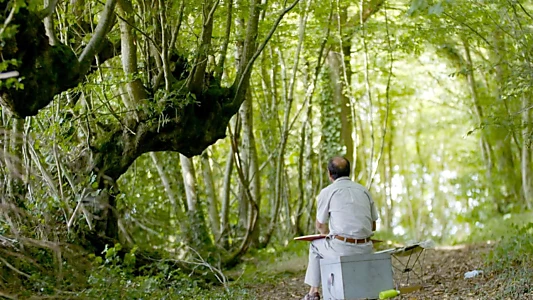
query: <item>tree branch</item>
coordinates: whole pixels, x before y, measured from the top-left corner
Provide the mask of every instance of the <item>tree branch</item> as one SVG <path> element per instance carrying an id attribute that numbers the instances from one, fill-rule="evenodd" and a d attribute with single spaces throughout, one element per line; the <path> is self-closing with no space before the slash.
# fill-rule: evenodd
<path id="1" fill-rule="evenodd" d="M 51 2 L 49 2 L 47 7 L 42 10 L 39 14 L 42 20 L 43 19 L 49 17 L 53 14 L 57 5 L 59 1 L 60 0 L 51 0 Z"/>
<path id="2" fill-rule="evenodd" d="M 228 0 L 228 7 L 226 23 L 226 30 L 224 39 L 223 43 L 221 47 L 221 52 L 220 56 L 219 61 L 215 69 L 215 78 L 219 81 L 221 80 L 224 70 L 225 59 L 227 54 L 227 50 L 230 38 L 232 23 L 233 0 Z"/>
<path id="3" fill-rule="evenodd" d="M 171 41 L 169 45 L 170 49 L 171 48 L 175 47 L 175 44 L 180 31 L 181 26 L 183 22 L 183 17 L 185 4 L 185 0 L 182 0 L 179 9 L 179 14 L 178 12 L 179 17 L 178 18 L 178 22 L 175 29 L 172 34 Z"/>
<path id="4" fill-rule="evenodd" d="M 90 68 L 90 65 L 94 57 L 97 53 L 103 40 L 104 40 L 107 34 L 111 29 L 113 25 L 113 15 L 117 0 L 107 0 L 104 9 L 101 14 L 100 21 L 97 26 L 94 33 L 89 42 L 78 59 L 80 64 L 80 74 L 84 75 Z"/>
<path id="5" fill-rule="evenodd" d="M 381 6 L 385 3 L 385 0 L 370 0 L 368 5 L 366 9 L 365 9 L 363 0 L 362 3 L 363 3 L 360 12 L 354 15 L 351 19 L 346 22 L 347 25 L 354 24 L 351 26 L 347 26 L 346 31 L 346 37 L 352 36 L 358 28 L 358 26 L 362 25 L 373 15 L 380 10 Z"/>
<path id="6" fill-rule="evenodd" d="M 0 31 L 0 37 L 2 37 L 5 30 L 10 23 L 13 19 L 15 12 L 17 9 L 16 1 L 12 8 L 8 16 L 4 22 L 3 26 Z"/>
<path id="7" fill-rule="evenodd" d="M 139 78 L 133 78 L 137 73 L 137 48 L 134 42 L 135 37 L 132 28 L 129 24 L 134 24 L 132 3 L 128 0 L 118 0 L 118 9 L 123 16 L 128 22 L 121 20 L 119 23 L 121 35 L 121 51 L 123 70 L 128 79 L 127 89 L 130 98 L 133 103 L 137 103 L 147 98 L 146 92 L 142 83 Z"/>
<path id="8" fill-rule="evenodd" d="M 201 43 L 198 50 L 198 54 L 195 61 L 193 69 L 191 73 L 190 81 L 188 83 L 188 87 L 191 92 L 196 93 L 201 92 L 204 86 L 205 71 L 207 66 L 207 54 L 211 46 L 212 33 L 213 29 L 213 16 L 215 11 L 218 6 L 219 0 L 215 0 L 211 7 L 211 0 L 206 0 L 203 17 L 204 19 L 203 28 L 201 36 Z M 206 16 L 205 10 L 209 8 L 209 12 Z"/>
<path id="9" fill-rule="evenodd" d="M 234 91 L 234 98 L 232 102 L 233 105 L 240 105 L 240 104 L 244 98 L 245 92 L 241 88 L 248 83 L 251 73 L 251 69 L 253 64 L 259 55 L 260 55 L 267 44 L 272 37 L 279 24 L 285 15 L 297 5 L 300 0 L 295 0 L 291 5 L 283 10 L 279 15 L 268 34 L 263 42 L 249 61 L 245 61 L 242 63 L 247 63 L 244 69 L 240 70 L 237 75 L 236 79 L 232 87 L 235 87 Z"/>
<path id="10" fill-rule="evenodd" d="M 19 76 L 19 72 L 15 71 L 12 71 L 8 72 L 0 73 L 0 80 L 3 80 Z"/>
<path id="11" fill-rule="evenodd" d="M 463 25 L 469 29 L 476 35 L 481 38 L 482 41 L 486 43 L 489 47 L 492 47 L 492 44 L 483 36 L 471 26 L 465 22 L 459 20 L 453 17 L 449 14 L 445 12 L 443 14 L 452 20 L 462 25 Z"/>
<path id="12" fill-rule="evenodd" d="M 516 2 L 520 7 L 525 14 L 531 19 L 533 20 L 533 17 L 532 16 L 524 7 L 519 1 L 516 1 Z"/>
<path id="13" fill-rule="evenodd" d="M 41 13 L 45 14 L 44 21 L 45 29 L 46 33 L 48 36 L 50 45 L 54 45 L 58 44 L 58 40 L 55 33 L 53 20 L 52 15 L 55 9 L 56 3 L 57 5 L 58 0 L 52 0 L 52 1 L 45 10 Z M 47 0 L 45 0 L 45 3 L 50 2 Z"/>

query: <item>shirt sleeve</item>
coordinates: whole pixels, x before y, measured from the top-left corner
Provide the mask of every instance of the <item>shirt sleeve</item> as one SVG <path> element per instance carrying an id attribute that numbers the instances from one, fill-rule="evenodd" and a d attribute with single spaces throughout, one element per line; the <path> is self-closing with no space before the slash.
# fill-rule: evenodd
<path id="1" fill-rule="evenodd" d="M 323 224 L 324 224 L 328 221 L 329 213 L 329 198 L 328 193 L 324 193 L 322 190 L 317 197 L 317 218 L 316 216 L 317 221 Z"/>
<path id="2" fill-rule="evenodd" d="M 379 217 L 376 206 L 373 199 L 370 194 L 369 192 L 365 192 L 368 198 L 369 198 L 371 211 L 371 215 L 372 221 L 376 221 L 380 218 Z"/>

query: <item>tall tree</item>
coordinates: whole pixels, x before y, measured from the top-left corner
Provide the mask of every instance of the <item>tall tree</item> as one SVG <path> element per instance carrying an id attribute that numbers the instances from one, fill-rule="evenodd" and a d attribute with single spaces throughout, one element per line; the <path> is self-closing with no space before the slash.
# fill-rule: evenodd
<path id="1" fill-rule="evenodd" d="M 98 174 L 99 188 L 111 191 L 99 198 L 105 208 L 100 214 L 97 233 L 114 239 L 118 236 L 115 194 L 112 187 L 116 181 L 141 154 L 153 151 L 176 151 L 188 156 L 200 154 L 207 146 L 225 136 L 225 129 L 231 116 L 235 114 L 244 100 L 249 82 L 253 64 L 273 34 L 284 15 L 297 4 L 298 0 L 284 7 L 259 45 L 257 41 L 259 24 L 258 19 L 260 4 L 252 1 L 247 14 L 247 23 L 242 55 L 233 81 L 226 87 L 208 72 L 208 55 L 213 47 L 212 43 L 214 16 L 219 2 L 206 0 L 203 4 L 201 23 L 201 37 L 195 47 L 196 55 L 189 64 L 193 67 L 189 70 L 184 70 L 183 57 L 172 57 L 174 42 L 182 38 L 178 23 L 177 30 L 168 30 L 171 21 L 168 17 L 172 4 L 161 1 L 139 4 L 145 7 L 157 7 L 159 33 L 162 38 L 150 39 L 150 32 L 141 32 L 142 39 L 150 42 L 159 57 L 144 57 L 145 61 L 151 58 L 162 63 L 165 82 L 164 90 L 139 78 L 137 57 L 139 53 L 134 33 L 141 19 L 134 17 L 137 7 L 127 0 L 108 0 L 102 8 L 98 23 L 90 40 L 78 56 L 65 44 L 50 45 L 45 32 L 42 14 L 27 7 L 20 7 L 11 21 L 21 29 L 5 41 L 8 46 L 3 48 L 3 60 L 13 59 L 20 62 L 17 69 L 23 79 L 24 89 L 19 89 L 2 86 L 0 92 L 1 103 L 17 117 L 33 116 L 50 103 L 55 96 L 81 83 L 92 68 L 95 55 L 97 64 L 101 65 L 114 55 L 104 56 L 107 37 L 117 19 L 120 26 L 121 53 L 124 75 L 128 80 L 127 87 L 129 100 L 135 112 L 119 116 L 115 114 L 116 120 L 105 125 L 104 133 L 91 132 L 86 146 L 91 150 L 90 163 L 83 164 L 81 172 Z M 8 11 L 18 5 L 14 0 L 0 3 L 0 9 Z M 144 8 L 144 13 L 148 16 L 153 12 Z M 173 72 L 170 63 L 176 64 Z M 34 65 L 41 65 L 40 69 L 35 69 Z M 115 13 L 118 2 L 118 17 Z M 193 14 L 193 8 L 186 11 Z M 180 17 L 174 22 L 182 22 Z M 157 121 L 163 115 L 163 121 Z"/>

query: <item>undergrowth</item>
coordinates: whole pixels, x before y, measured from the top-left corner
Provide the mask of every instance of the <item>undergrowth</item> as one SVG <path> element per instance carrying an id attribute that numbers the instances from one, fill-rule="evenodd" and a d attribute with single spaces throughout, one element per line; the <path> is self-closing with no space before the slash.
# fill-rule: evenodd
<path id="1" fill-rule="evenodd" d="M 487 256 L 487 271 L 494 279 L 492 285 L 491 299 L 527 299 L 527 297 L 533 295 L 533 221 L 524 225 L 513 225 L 506 230 L 506 234 L 502 237 L 500 241 Z"/>
<path id="2" fill-rule="evenodd" d="M 265 249 L 251 251 L 244 258 L 244 263 L 232 270 L 224 272 L 227 281 L 226 285 L 213 283 L 207 283 L 192 279 L 178 269 L 169 269 L 166 263 L 155 263 L 156 272 L 149 276 L 138 276 L 134 275 L 135 253 L 133 252 L 120 259 L 116 254 L 119 249 L 112 248 L 108 249 L 104 260 L 100 257 L 93 257 L 94 271 L 88 279 L 88 288 L 76 295 L 82 298 L 130 299 L 253 299 L 257 298 L 255 289 L 256 285 L 268 282 L 277 282 L 281 277 L 299 272 L 305 268 L 307 261 L 307 255 L 308 243 L 300 242 L 292 242 L 284 246 L 269 247 Z"/>
<path id="3" fill-rule="evenodd" d="M 73 268 L 68 268 L 70 261 L 64 260 L 62 274 L 63 279 L 53 278 L 52 274 L 58 274 L 57 270 L 47 274 L 28 268 L 27 272 L 34 275 L 24 283 L 20 282 L 12 285 L 6 285 L 4 290 L 0 289 L 0 298 L 5 297 L 9 299 L 39 297 L 48 298 L 91 299 L 258 299 L 257 289 L 258 285 L 278 282 L 281 278 L 301 271 L 306 267 L 308 243 L 302 242 L 291 242 L 285 245 L 280 245 L 259 250 L 253 250 L 243 258 L 244 262 L 233 269 L 218 273 L 221 282 L 204 281 L 198 274 L 191 276 L 190 271 L 186 271 L 172 265 L 168 259 L 162 259 L 140 268 L 136 262 L 141 257 L 137 248 L 133 248 L 125 255 L 120 255 L 122 248 L 120 244 L 107 248 L 101 256 L 90 254 L 82 257 L 78 257 L 77 262 L 84 261 L 83 271 L 79 267 Z M 214 272 L 208 268 L 203 268 L 203 272 Z M 51 260 L 49 266 L 53 266 L 57 263 Z M 71 277 L 78 272 L 77 278 Z"/>

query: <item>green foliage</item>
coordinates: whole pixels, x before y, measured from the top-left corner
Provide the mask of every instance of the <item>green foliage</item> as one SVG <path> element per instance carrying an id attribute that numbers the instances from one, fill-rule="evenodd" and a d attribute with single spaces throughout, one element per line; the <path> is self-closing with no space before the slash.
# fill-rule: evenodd
<path id="1" fill-rule="evenodd" d="M 483 210 L 485 214 L 475 217 L 467 217 L 466 220 L 459 220 L 462 222 L 466 222 L 470 221 L 470 228 L 467 235 L 459 237 L 456 239 L 450 239 L 450 242 L 461 243 L 482 243 L 488 241 L 497 242 L 505 240 L 511 236 L 509 232 L 515 232 L 517 228 L 521 228 L 527 226 L 533 215 L 529 212 L 524 212 L 510 213 L 503 216 L 500 216 L 496 214 L 487 214 L 488 208 L 483 209 L 479 209 L 481 214 Z"/>
<path id="2" fill-rule="evenodd" d="M 118 255 L 122 248 L 119 243 L 115 247 L 107 248 L 104 253 L 104 258 L 92 255 L 93 269 L 87 280 L 87 288 L 78 294 L 79 297 L 86 298 L 127 299 L 233 299 L 233 297 L 243 297 L 247 293 L 239 289 L 223 289 L 216 284 L 207 284 L 201 280 L 192 278 L 178 268 L 171 268 L 172 264 L 165 260 L 157 261 L 138 270 L 135 265 L 136 257 L 136 248 L 134 248 L 121 259 Z M 141 276 L 137 273 L 147 273 Z"/>
<path id="3" fill-rule="evenodd" d="M 489 257 L 489 261 L 492 271 L 503 271 L 508 269 L 521 268 L 531 268 L 533 265 L 533 221 L 522 226 L 514 225 L 507 231 L 498 245 L 491 253 Z"/>
<path id="4" fill-rule="evenodd" d="M 488 271 L 495 274 L 496 288 L 497 292 L 491 294 L 499 299 L 523 299 L 523 297 L 530 294 L 533 283 L 533 221 L 522 226 L 516 225 L 509 229 L 495 248 L 489 254 L 487 258 L 487 263 Z"/>
<path id="5" fill-rule="evenodd" d="M 80 293 L 80 297 L 98 298 L 100 297 L 112 299 L 140 299 L 149 295 L 163 299 L 168 299 L 166 295 L 161 288 L 163 285 L 166 274 L 161 272 L 154 276 L 135 276 L 135 255 L 136 247 L 125 255 L 124 259 L 120 259 L 118 253 L 122 248 L 120 244 L 116 244 L 114 247 L 106 248 L 104 252 L 104 258 L 92 255 L 94 269 L 87 281 L 89 288 Z M 167 292 L 172 293 L 172 288 Z"/>

